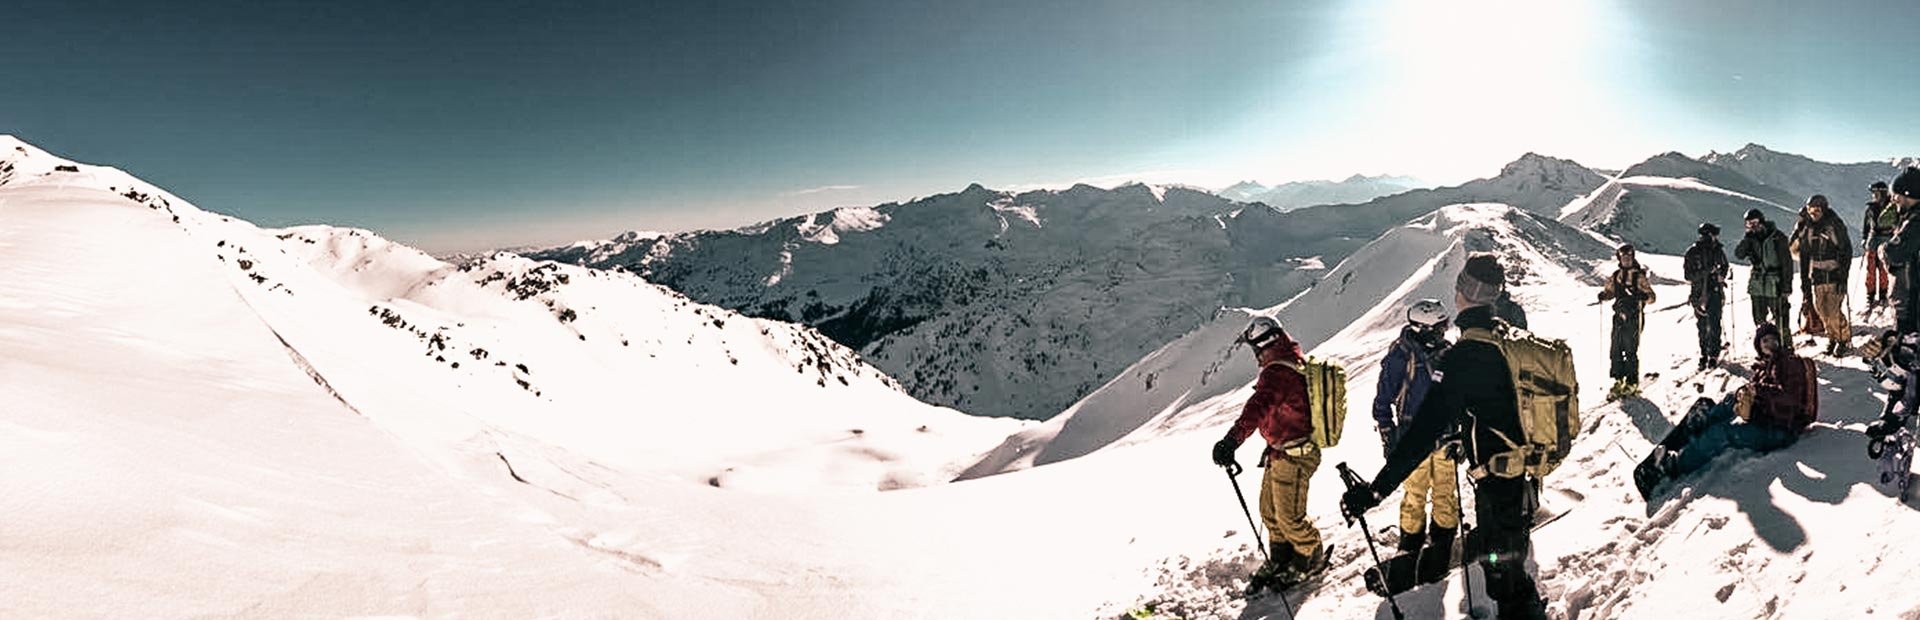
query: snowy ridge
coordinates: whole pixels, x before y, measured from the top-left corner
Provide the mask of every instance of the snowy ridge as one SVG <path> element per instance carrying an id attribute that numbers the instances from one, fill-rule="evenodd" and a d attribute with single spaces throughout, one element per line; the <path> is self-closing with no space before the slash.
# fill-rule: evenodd
<path id="1" fill-rule="evenodd" d="M 1358 251 L 1297 298 L 1271 309 L 1222 311 L 1210 323 L 1155 351 L 1052 421 L 1016 435 L 967 471 L 966 477 L 992 475 L 1079 457 L 1105 448 L 1149 441 L 1170 435 L 1225 427 L 1250 393 L 1255 368 L 1236 340 L 1247 319 L 1256 314 L 1277 316 L 1304 348 L 1357 368 L 1383 351 L 1404 321 L 1403 310 L 1413 299 L 1450 297 L 1454 275 L 1469 252 L 1490 251 L 1509 257 L 1514 284 L 1532 285 L 1564 279 L 1597 283 L 1593 263 L 1611 253 L 1605 245 L 1578 231 L 1506 205 L 1468 204 L 1449 206 L 1406 223 Z M 1367 402 L 1349 410 L 1365 412 Z"/>
<path id="2" fill-rule="evenodd" d="M 1738 239 L 1741 222 L 1748 209 L 1759 209 L 1784 230 L 1791 230 L 1795 214 L 1790 197 L 1780 190 L 1754 182 L 1740 174 L 1709 163 L 1696 161 L 1669 152 L 1627 169 L 1621 177 L 1611 180 L 1581 204 L 1571 205 L 1560 221 L 1616 239 L 1630 242 L 1645 251 L 1673 254 L 1682 253 L 1697 238 L 1696 229 L 1701 222 L 1716 222 L 1721 228 L 1723 241 Z"/>

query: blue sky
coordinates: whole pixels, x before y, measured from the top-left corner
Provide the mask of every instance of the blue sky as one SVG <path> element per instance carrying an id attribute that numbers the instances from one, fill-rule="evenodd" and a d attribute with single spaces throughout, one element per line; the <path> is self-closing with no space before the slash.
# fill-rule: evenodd
<path id="1" fill-rule="evenodd" d="M 1661 151 L 1733 150 L 1750 141 L 1835 162 L 1920 154 L 1913 101 L 1920 98 L 1920 6 L 1910 2 L 1411 0 L 1208 2 L 356 2 L 26 2 L 11 3 L 0 41 L 0 129 L 74 159 L 120 166 L 208 208 L 272 225 L 316 222 L 366 227 L 437 252 L 608 237 L 620 231 L 725 227 L 842 205 L 871 204 L 957 190 L 972 182 L 1010 188 L 1135 179 L 1208 185 L 1400 172 L 1448 182 L 1489 175 L 1527 150 L 1602 166 L 1622 166 Z"/>

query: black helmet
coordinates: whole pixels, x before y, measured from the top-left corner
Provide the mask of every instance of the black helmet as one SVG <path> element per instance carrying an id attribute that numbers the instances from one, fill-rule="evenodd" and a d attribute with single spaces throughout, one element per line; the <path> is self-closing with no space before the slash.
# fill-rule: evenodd
<path id="1" fill-rule="evenodd" d="M 1766 221 L 1764 215 L 1758 208 L 1752 208 L 1747 211 L 1744 216 L 1743 219 L 1747 221 L 1756 221 L 1754 220 Z"/>
<path id="2" fill-rule="evenodd" d="M 1698 228 L 1698 234 L 1705 236 L 1717 236 L 1721 233 L 1719 227 L 1711 223 L 1701 223 Z"/>
<path id="3" fill-rule="evenodd" d="M 1884 191 L 1888 189 L 1888 184 L 1884 181 L 1875 181 L 1869 186 L 1870 191 Z"/>

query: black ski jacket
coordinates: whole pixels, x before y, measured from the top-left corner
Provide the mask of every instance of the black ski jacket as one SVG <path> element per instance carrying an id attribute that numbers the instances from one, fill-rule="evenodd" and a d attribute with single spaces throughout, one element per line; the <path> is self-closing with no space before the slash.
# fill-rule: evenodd
<path id="1" fill-rule="evenodd" d="M 1724 247 L 1718 240 L 1702 235 L 1686 252 L 1683 259 L 1684 276 L 1690 287 L 1689 303 L 1697 309 L 1703 304 L 1719 303 L 1718 294 L 1723 292 L 1730 268 Z"/>
<path id="2" fill-rule="evenodd" d="M 1893 235 L 1881 249 L 1894 277 L 1892 297 L 1896 309 L 1911 312 L 1915 301 L 1913 297 L 1915 277 L 1920 277 L 1920 208 L 1901 210 L 1899 223 Z"/>
<path id="3" fill-rule="evenodd" d="M 1486 342 L 1462 340 L 1442 353 L 1434 381 L 1418 410 L 1402 429 L 1402 433 L 1381 470 L 1370 484 L 1371 490 L 1383 497 L 1399 487 L 1404 480 L 1430 456 L 1442 439 L 1459 429 L 1465 429 L 1466 457 L 1469 463 L 1477 466 L 1492 456 L 1511 450 L 1493 431 L 1515 438 L 1523 437 L 1517 409 L 1515 390 L 1506 361 L 1497 346 Z M 1494 326 L 1493 308 L 1486 306 L 1463 309 L 1455 321 L 1461 329 Z"/>

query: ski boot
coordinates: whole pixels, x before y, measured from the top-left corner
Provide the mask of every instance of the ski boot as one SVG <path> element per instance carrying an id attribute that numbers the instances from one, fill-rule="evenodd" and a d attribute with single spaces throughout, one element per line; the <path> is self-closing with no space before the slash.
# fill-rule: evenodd
<path id="1" fill-rule="evenodd" d="M 1635 467 L 1632 473 L 1634 483 L 1644 501 L 1650 502 L 1654 492 L 1660 484 L 1670 477 L 1674 468 L 1675 452 L 1666 446 L 1656 446 L 1650 455 Z"/>
<path id="2" fill-rule="evenodd" d="M 1283 589 L 1280 584 L 1283 574 L 1287 572 L 1299 556 L 1290 543 L 1271 542 L 1267 560 L 1250 576 L 1248 584 L 1243 594 L 1247 597 L 1257 597 L 1268 591 Z"/>
<path id="3" fill-rule="evenodd" d="M 1278 589 L 1287 589 L 1321 577 L 1327 570 L 1330 564 L 1331 546 L 1323 543 L 1319 551 L 1311 556 L 1294 555 L 1295 560 L 1292 566 L 1283 572 L 1280 576 L 1280 583 Z"/>
<path id="4" fill-rule="evenodd" d="M 1453 560 L 1454 544 L 1457 528 L 1444 528 L 1434 525 L 1429 528 L 1428 544 L 1421 552 L 1417 570 L 1417 582 L 1423 584 L 1433 583 L 1445 579 L 1454 565 Z"/>
<path id="5" fill-rule="evenodd" d="M 1611 401 L 1619 400 L 1628 394 L 1626 379 L 1616 378 L 1608 392 L 1606 400 Z"/>

